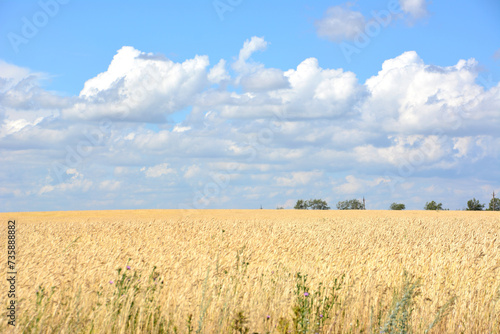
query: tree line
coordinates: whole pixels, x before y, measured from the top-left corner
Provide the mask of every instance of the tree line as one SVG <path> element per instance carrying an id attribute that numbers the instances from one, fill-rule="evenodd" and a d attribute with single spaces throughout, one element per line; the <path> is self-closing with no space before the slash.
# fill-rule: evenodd
<path id="1" fill-rule="evenodd" d="M 299 199 L 293 209 L 306 210 L 329 210 L 330 208 L 327 202 L 321 199 L 315 199 L 305 200 Z M 349 199 L 351 200 L 339 201 L 336 206 L 337 210 L 365 210 L 364 198 L 362 203 L 359 199 Z M 486 205 L 481 203 L 478 199 L 473 198 L 467 202 L 467 206 L 465 210 L 470 211 L 483 211 Z M 494 193 L 493 196 L 486 211 L 500 211 L 500 198 L 495 198 Z M 424 210 L 450 210 L 443 208 L 443 203 L 438 203 L 435 201 L 425 203 Z M 405 204 L 401 203 L 392 203 L 389 208 L 391 210 L 405 210 Z"/>

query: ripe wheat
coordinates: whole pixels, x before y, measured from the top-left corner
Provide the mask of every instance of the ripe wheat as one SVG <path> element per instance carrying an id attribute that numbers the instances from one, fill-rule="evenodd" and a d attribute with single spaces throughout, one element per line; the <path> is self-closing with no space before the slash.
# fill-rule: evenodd
<path id="1" fill-rule="evenodd" d="M 436 333 L 500 333 L 500 216 L 496 212 L 357 211 L 248 210 L 137 210 L 125 211 L 48 212 L 42 213 L 0 213 L 2 237 L 6 235 L 8 219 L 16 219 L 17 226 L 19 311 L 17 328 L 19 332 L 110 333 L 148 332 L 193 333 L 277 333 L 286 332 L 359 333 L 401 332 Z M 7 263 L 6 237 L 1 238 L 0 263 Z M 0 294 L 5 306 L 7 282 L 2 279 Z M 0 319 L 0 332 L 10 329 L 3 315 Z"/>

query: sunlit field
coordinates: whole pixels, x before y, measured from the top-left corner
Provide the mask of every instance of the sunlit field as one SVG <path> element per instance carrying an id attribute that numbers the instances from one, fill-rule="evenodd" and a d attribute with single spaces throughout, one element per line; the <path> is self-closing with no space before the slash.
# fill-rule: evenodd
<path id="1" fill-rule="evenodd" d="M 16 219 L 18 311 L 16 329 L 21 333 L 390 333 L 500 333 L 500 214 L 496 212 L 408 211 L 351 211 L 257 210 L 137 210 L 25 213 L 2 213 L 0 261 L 7 264 L 7 220 Z M 8 282 L 2 278 L 0 288 L 2 306 L 7 304 Z M 0 321 L 0 333 L 10 329 L 3 314 Z"/>

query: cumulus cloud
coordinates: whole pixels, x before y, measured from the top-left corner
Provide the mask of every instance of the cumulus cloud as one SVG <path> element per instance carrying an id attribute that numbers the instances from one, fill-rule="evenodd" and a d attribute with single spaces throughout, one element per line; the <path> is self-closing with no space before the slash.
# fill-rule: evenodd
<path id="1" fill-rule="evenodd" d="M 255 36 L 250 39 L 245 41 L 243 46 L 239 53 L 238 59 L 234 62 L 232 66 L 235 71 L 241 72 L 245 72 L 250 70 L 256 64 L 248 63 L 248 61 L 252 54 L 258 51 L 262 51 L 266 49 L 268 44 L 263 37 L 257 37 Z"/>
<path id="2" fill-rule="evenodd" d="M 25 79 L 31 75 L 37 75 L 31 73 L 29 69 L 13 65 L 6 62 L 0 59 L 0 77 L 1 75 L 0 84 L 0 93 L 5 92 L 12 88 L 21 81 Z"/>
<path id="3" fill-rule="evenodd" d="M 8 210 L 20 210 L 19 199 L 27 203 L 34 194 L 41 200 L 40 209 L 53 209 L 58 197 L 73 203 L 102 208 L 131 206 L 140 207 L 149 203 L 160 206 L 159 193 L 174 207 L 254 207 L 263 204 L 292 206 L 298 198 L 328 198 L 332 201 L 365 194 L 381 200 L 368 202 L 386 209 L 395 196 L 416 198 L 437 182 L 442 186 L 444 196 L 458 189 L 470 189 L 467 179 L 475 178 L 480 186 L 487 186 L 491 179 L 500 179 L 496 166 L 500 152 L 498 129 L 500 125 L 500 84 L 496 83 L 487 88 L 477 84 L 478 64 L 474 59 L 458 60 L 448 66 L 437 66 L 425 63 L 415 51 L 409 51 L 383 62 L 379 72 L 360 83 L 355 73 L 338 68 L 322 68 L 316 58 L 306 58 L 290 69 L 273 69 L 251 59 L 254 52 L 265 50 L 268 44 L 263 38 L 253 37 L 246 41 L 233 61 L 220 60 L 210 67 L 206 54 L 175 63 L 161 55 L 146 53 L 127 46 L 119 50 L 106 71 L 87 81 L 79 96 L 63 97 L 45 90 L 40 85 L 41 76 L 26 69 L 0 62 L 0 83 L 0 135 L 2 195 L 6 200 Z M 164 121 L 164 116 L 184 108 L 191 111 L 185 119 L 174 124 Z M 155 128 L 147 124 L 153 121 L 162 122 Z M 227 84 L 238 88 L 228 90 Z"/>
<path id="4" fill-rule="evenodd" d="M 237 60 L 232 64 L 232 68 L 239 74 L 237 78 L 234 79 L 235 83 L 242 86 L 245 91 L 250 92 L 266 91 L 275 90 L 280 88 L 284 88 L 288 86 L 288 82 L 282 70 L 273 68 L 266 68 L 262 63 L 251 61 L 251 57 L 254 52 L 267 50 L 268 42 L 264 40 L 264 38 L 255 36 L 250 39 L 245 41 L 243 46 L 240 50 Z"/>
<path id="5" fill-rule="evenodd" d="M 298 65 L 296 70 L 292 69 L 285 72 L 285 76 L 288 78 L 291 88 L 287 90 L 283 90 L 280 97 L 286 108 L 287 113 L 295 114 L 301 110 L 298 116 L 303 117 L 326 117 L 339 116 L 347 114 L 352 114 L 353 108 L 356 103 L 356 99 L 363 95 L 363 89 L 358 83 L 356 76 L 353 72 L 345 72 L 341 69 L 323 69 L 319 66 L 316 58 L 308 58 Z"/>
<path id="6" fill-rule="evenodd" d="M 208 85 L 209 79 L 215 81 L 224 79 L 223 63 L 219 63 L 213 71 L 210 77 L 206 70 L 209 64 L 208 56 L 196 56 L 181 63 L 176 63 L 164 57 L 142 52 L 130 46 L 126 46 L 118 50 L 107 70 L 86 82 L 79 96 L 79 100 L 71 107 L 63 110 L 63 117 L 74 119 L 93 120 L 107 118 L 119 120 L 161 122 L 165 120 L 165 116 L 180 110 L 185 107 L 192 101 L 196 94 L 200 92 Z"/>
<path id="7" fill-rule="evenodd" d="M 261 69 L 249 75 L 242 77 L 240 82 L 245 91 L 257 92 L 260 91 L 270 91 L 288 87 L 289 85 L 288 81 L 282 70 L 276 69 Z"/>
<path id="8" fill-rule="evenodd" d="M 20 132 L 33 132 L 38 124 L 49 123 L 60 115 L 60 108 L 67 106 L 71 103 L 71 99 L 56 95 L 41 88 L 41 83 L 49 76 L 42 73 L 32 72 L 27 69 L 0 60 L 0 136 L 4 141 L 7 135 L 19 136 Z"/>
<path id="9" fill-rule="evenodd" d="M 213 107 L 213 101 L 218 99 L 217 106 L 222 117 L 237 118 L 262 117 L 279 117 L 285 114 L 287 118 L 327 118 L 344 117 L 355 112 L 354 107 L 358 98 L 364 94 L 364 88 L 359 84 L 355 74 L 351 72 L 346 72 L 341 69 L 324 69 L 320 67 L 316 58 L 308 58 L 299 64 L 296 69 L 290 69 L 284 72 L 272 69 L 263 69 L 246 76 L 241 77 L 241 84 L 244 88 L 253 91 L 242 94 L 233 93 L 222 96 L 218 93 L 211 92 L 203 99 L 209 102 L 208 106 Z M 213 99 L 208 97 L 216 95 Z"/>
<path id="10" fill-rule="evenodd" d="M 223 59 L 221 59 L 214 67 L 210 69 L 210 71 L 208 75 L 208 80 L 213 83 L 219 83 L 230 79 L 230 76 L 225 67 L 227 62 Z"/>
<path id="11" fill-rule="evenodd" d="M 409 51 L 393 59 L 386 60 L 378 74 L 368 79 L 365 84 L 369 95 L 360 109 L 365 122 L 382 125 L 386 131 L 411 133 L 455 130 L 459 128 L 475 127 L 475 119 L 484 117 L 488 111 L 475 108 L 483 99 L 488 99 L 488 94 L 484 94 L 483 88 L 475 83 L 477 75 L 477 62 L 473 59 L 459 61 L 455 66 L 441 67 L 425 64 L 415 51 Z M 492 122 L 497 122 L 499 117 L 493 117 Z"/>

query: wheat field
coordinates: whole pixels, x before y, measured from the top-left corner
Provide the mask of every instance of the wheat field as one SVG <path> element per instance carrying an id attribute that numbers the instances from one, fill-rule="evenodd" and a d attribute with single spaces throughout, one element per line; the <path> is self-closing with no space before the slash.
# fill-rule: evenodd
<path id="1" fill-rule="evenodd" d="M 127 211 L 105 211 L 0 213 L 2 232 L 0 262 L 7 263 L 7 221 L 16 219 L 17 279 L 18 306 L 16 327 L 8 326 L 6 317 L 1 315 L 0 332 L 51 333 L 326 333 L 425 333 L 500 333 L 500 214 L 496 212 L 410 211 L 341 211 L 273 210 L 133 210 Z M 0 291 L 3 305 L 7 305 L 8 282 L 2 280 Z"/>

